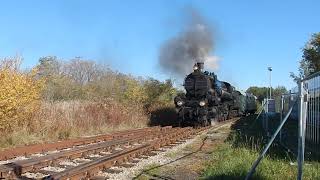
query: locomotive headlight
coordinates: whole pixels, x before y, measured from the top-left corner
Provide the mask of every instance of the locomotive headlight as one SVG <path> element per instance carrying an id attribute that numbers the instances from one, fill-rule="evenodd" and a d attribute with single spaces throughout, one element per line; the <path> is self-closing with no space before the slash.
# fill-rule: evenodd
<path id="1" fill-rule="evenodd" d="M 182 101 L 178 101 L 177 104 L 178 106 L 182 106 L 183 104 L 183 102 Z"/>
<path id="2" fill-rule="evenodd" d="M 201 106 L 205 106 L 206 102 L 205 104 L 205 101 L 200 101 L 199 104 Z"/>
<path id="3" fill-rule="evenodd" d="M 196 66 L 193 66 L 193 70 L 195 71 L 198 70 L 198 66 L 194 65 Z"/>

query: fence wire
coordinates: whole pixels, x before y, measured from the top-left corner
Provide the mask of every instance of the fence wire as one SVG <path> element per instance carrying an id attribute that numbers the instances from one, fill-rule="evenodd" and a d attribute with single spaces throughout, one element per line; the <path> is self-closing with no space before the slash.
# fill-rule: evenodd
<path id="1" fill-rule="evenodd" d="M 305 86 L 308 92 L 307 103 L 307 108 L 306 129 L 305 135 L 306 139 L 306 149 L 319 156 L 320 144 L 319 139 L 320 141 L 320 105 L 319 107 L 320 101 L 320 74 L 316 74 L 311 78 L 306 80 L 305 82 Z"/>
<path id="2" fill-rule="evenodd" d="M 274 97 L 271 99 L 265 99 L 263 103 L 263 112 L 261 123 L 268 137 L 270 137 L 269 142 L 258 158 L 253 164 L 249 172 L 246 177 L 246 179 L 250 179 L 255 171 L 256 168 L 265 155 L 265 154 L 277 136 L 279 143 L 296 154 L 297 158 L 298 168 L 297 179 L 301 180 L 303 176 L 303 167 L 305 155 L 311 160 L 315 160 L 319 161 L 320 139 L 320 71 L 298 82 L 298 88 L 291 90 L 288 94 L 284 94 L 279 97 Z M 283 117 L 285 113 L 287 115 Z"/>
<path id="3" fill-rule="evenodd" d="M 265 114 L 262 115 L 263 118 L 261 122 L 267 134 L 272 134 L 283 118 L 284 115 L 288 113 L 289 109 L 293 106 L 293 109 L 290 115 L 286 124 L 281 130 L 279 134 L 278 139 L 281 145 L 282 145 L 294 153 L 297 153 L 298 139 L 299 115 L 300 111 L 299 104 L 300 103 L 294 104 L 299 98 L 299 88 L 296 87 L 289 91 L 289 93 L 283 95 L 278 97 L 274 97 L 275 111 L 276 115 L 268 113 L 267 104 L 265 108 Z M 316 160 L 320 160 L 320 72 L 310 77 L 305 79 L 302 81 L 303 87 L 306 91 L 303 98 L 306 103 L 307 108 L 301 109 L 301 113 L 306 115 L 306 121 L 303 125 L 305 128 L 305 145 L 306 149 L 305 154 L 313 156 Z"/>

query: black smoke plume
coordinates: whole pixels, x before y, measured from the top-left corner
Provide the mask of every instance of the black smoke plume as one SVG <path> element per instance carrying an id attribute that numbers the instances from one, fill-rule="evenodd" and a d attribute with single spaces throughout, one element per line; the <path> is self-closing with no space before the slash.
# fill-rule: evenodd
<path id="1" fill-rule="evenodd" d="M 186 17 L 187 21 L 186 26 L 177 36 L 170 39 L 163 44 L 160 50 L 159 63 L 162 69 L 167 72 L 182 77 L 191 72 L 193 66 L 195 62 L 205 62 L 205 68 L 217 70 L 217 61 L 218 59 L 214 56 L 210 56 L 209 53 L 214 49 L 213 32 L 210 27 L 199 13 L 193 9 L 188 12 Z"/>

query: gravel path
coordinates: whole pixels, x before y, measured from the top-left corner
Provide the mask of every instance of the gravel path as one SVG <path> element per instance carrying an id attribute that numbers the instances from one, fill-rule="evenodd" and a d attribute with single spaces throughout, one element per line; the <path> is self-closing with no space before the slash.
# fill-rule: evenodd
<path id="1" fill-rule="evenodd" d="M 207 156 L 199 158 L 197 152 L 201 147 L 208 148 L 213 145 L 209 142 L 206 146 L 204 142 L 207 139 L 225 138 L 225 135 L 217 133 L 212 133 L 221 128 L 228 128 L 231 123 L 226 124 L 218 127 L 212 127 L 211 129 L 207 130 L 193 138 L 185 141 L 172 147 L 163 148 L 159 151 L 155 152 L 156 155 L 148 157 L 144 159 L 134 159 L 138 162 L 132 167 L 127 168 L 123 167 L 113 167 L 114 172 L 110 173 L 106 172 L 100 172 L 99 175 L 101 176 L 108 177 L 108 179 L 115 180 L 144 179 L 197 179 L 199 175 L 198 173 L 190 174 L 189 169 L 184 167 L 197 164 L 204 162 Z M 180 172 L 176 172 L 177 167 L 180 168 Z M 172 175 L 175 178 L 171 178 Z M 199 160 L 202 162 L 197 162 Z"/>
<path id="2" fill-rule="evenodd" d="M 148 167 L 155 165 L 161 165 L 169 163 L 175 160 L 174 158 L 171 158 L 166 155 L 174 152 L 175 154 L 178 150 L 179 151 L 195 141 L 195 138 L 191 139 L 189 139 L 184 142 L 173 147 L 163 148 L 159 150 L 161 151 L 155 151 L 156 155 L 143 159 L 139 159 L 137 158 L 133 160 L 138 161 L 133 167 L 126 168 L 122 167 L 116 167 L 112 169 L 120 170 L 122 171 L 118 173 L 114 173 L 100 172 L 99 174 L 100 176 L 104 176 L 111 180 L 126 180 L 133 179 L 138 176 L 142 171 Z"/>

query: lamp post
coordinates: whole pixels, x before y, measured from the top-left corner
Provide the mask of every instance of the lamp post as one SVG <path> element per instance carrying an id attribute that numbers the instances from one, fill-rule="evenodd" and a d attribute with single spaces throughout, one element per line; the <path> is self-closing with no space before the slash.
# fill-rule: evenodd
<path id="1" fill-rule="evenodd" d="M 268 67 L 268 69 L 270 73 L 269 72 L 269 76 L 270 88 L 269 86 L 270 90 L 269 98 L 272 99 L 272 94 L 271 93 L 272 89 L 271 82 L 271 77 L 272 67 Z"/>
<path id="2" fill-rule="evenodd" d="M 270 99 L 272 99 L 272 97 L 271 90 L 272 92 L 271 85 L 271 75 L 272 67 L 268 67 L 269 73 L 270 71 L 269 76 L 269 81 L 270 85 L 269 86 L 270 90 L 269 99 L 268 96 L 268 92 L 267 95 L 267 103 L 266 112 L 269 113 L 269 109 L 270 107 L 269 102 L 270 104 Z M 266 124 L 266 128 L 267 136 L 269 136 L 268 125 L 268 114 L 266 117 L 266 122 L 265 122 Z"/>

